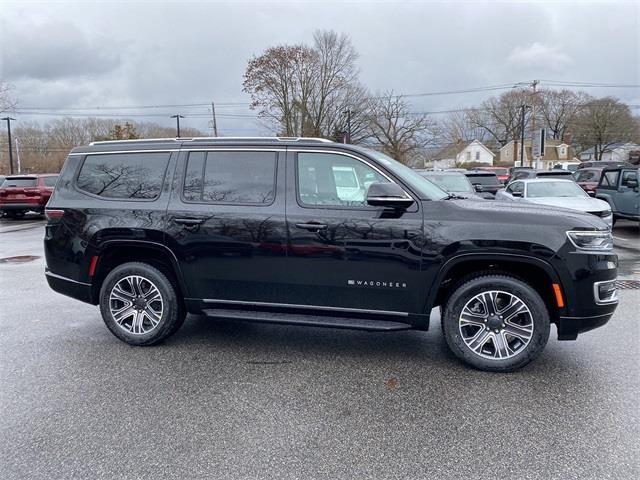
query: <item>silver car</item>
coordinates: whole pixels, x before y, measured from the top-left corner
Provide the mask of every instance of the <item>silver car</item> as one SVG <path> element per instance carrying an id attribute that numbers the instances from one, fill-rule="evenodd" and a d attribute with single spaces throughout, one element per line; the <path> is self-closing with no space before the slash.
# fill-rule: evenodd
<path id="1" fill-rule="evenodd" d="M 518 201 L 560 207 L 590 213 L 599 217 L 611 228 L 613 223 L 613 218 L 610 205 L 605 201 L 590 197 L 583 189 L 572 180 L 544 178 L 526 179 L 513 181 L 504 189 L 497 192 L 496 200 Z"/>

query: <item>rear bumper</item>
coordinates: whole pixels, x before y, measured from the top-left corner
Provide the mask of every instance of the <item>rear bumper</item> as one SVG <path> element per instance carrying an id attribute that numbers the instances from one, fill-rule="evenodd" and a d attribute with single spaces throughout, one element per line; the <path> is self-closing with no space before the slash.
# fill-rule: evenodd
<path id="1" fill-rule="evenodd" d="M 29 204 L 31 203 L 0 203 L 0 211 L 6 212 L 25 211 L 44 211 L 44 206 L 37 203 Z"/>
<path id="2" fill-rule="evenodd" d="M 57 292 L 75 299 L 88 303 L 93 303 L 92 298 L 92 284 L 80 282 L 53 273 L 46 269 L 45 269 L 45 274 L 49 287 Z"/>

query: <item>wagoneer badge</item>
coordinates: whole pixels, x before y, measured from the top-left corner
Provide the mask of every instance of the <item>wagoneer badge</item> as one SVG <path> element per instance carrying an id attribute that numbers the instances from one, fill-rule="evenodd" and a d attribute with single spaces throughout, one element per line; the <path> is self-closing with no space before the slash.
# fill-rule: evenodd
<path id="1" fill-rule="evenodd" d="M 396 289 L 399 288 L 407 288 L 407 284 L 402 282 L 386 281 L 362 280 L 347 280 L 347 283 L 349 286 L 362 287 L 392 288 Z"/>

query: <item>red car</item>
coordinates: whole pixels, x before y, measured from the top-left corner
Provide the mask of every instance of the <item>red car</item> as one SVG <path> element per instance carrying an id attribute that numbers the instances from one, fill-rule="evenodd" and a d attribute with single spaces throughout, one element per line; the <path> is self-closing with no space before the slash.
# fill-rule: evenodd
<path id="1" fill-rule="evenodd" d="M 4 181 L 0 186 L 0 216 L 6 215 L 11 218 L 22 218 L 26 212 L 33 211 L 42 214 L 51 195 L 58 177 L 58 174 L 35 174 L 33 175 L 15 175 L 6 177 Z"/>
<path id="2" fill-rule="evenodd" d="M 483 170 L 490 171 L 496 174 L 499 180 L 502 184 L 506 184 L 509 177 L 509 169 L 504 167 L 498 167 L 489 166 L 485 167 L 478 167 L 474 170 Z"/>
<path id="3" fill-rule="evenodd" d="M 591 167 L 593 168 L 585 168 L 579 169 L 572 174 L 573 179 L 587 193 L 591 196 L 595 196 L 596 190 L 600 180 L 602 174 L 603 168 Z"/>

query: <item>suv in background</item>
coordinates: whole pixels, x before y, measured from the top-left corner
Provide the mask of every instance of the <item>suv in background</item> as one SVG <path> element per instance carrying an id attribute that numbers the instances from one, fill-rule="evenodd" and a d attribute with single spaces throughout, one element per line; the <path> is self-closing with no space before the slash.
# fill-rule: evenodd
<path id="1" fill-rule="evenodd" d="M 6 177 L 0 186 L 0 217 L 2 213 L 11 218 L 22 218 L 29 210 L 43 215 L 46 205 L 54 189 L 58 176 L 57 174 L 40 174 L 36 175 L 14 175 Z"/>
<path id="2" fill-rule="evenodd" d="M 496 192 L 505 186 L 499 181 L 499 179 L 495 173 L 478 170 L 471 170 L 464 173 L 473 186 L 480 197 L 487 199 L 494 199 Z"/>
<path id="3" fill-rule="evenodd" d="M 619 218 L 640 221 L 640 196 L 638 183 L 639 171 L 639 167 L 635 166 L 628 167 L 608 168 L 603 170 L 599 183 L 596 189 L 596 198 L 607 201 L 611 207 L 614 222 Z"/>
<path id="4" fill-rule="evenodd" d="M 416 170 L 419 174 L 449 193 L 461 198 L 482 198 L 476 192 L 476 190 L 467 177 L 463 173 L 452 171 L 442 171 Z"/>
<path id="5" fill-rule="evenodd" d="M 599 183 L 601 176 L 602 172 L 602 168 L 591 167 L 589 168 L 583 168 L 575 171 L 572 175 L 573 180 L 588 194 L 591 196 L 595 196 L 597 187 Z"/>
<path id="6" fill-rule="evenodd" d="M 493 371 L 512 371 L 530 362 L 543 351 L 554 322 L 560 340 L 574 340 L 580 333 L 607 323 L 617 305 L 616 289 L 617 261 L 607 224 L 595 216 L 556 208 L 456 199 L 409 168 L 379 152 L 362 147 L 306 138 L 208 139 L 181 139 L 99 142 L 72 150 L 46 210 L 47 221 L 44 243 L 47 282 L 55 291 L 98 306 L 111 333 L 129 344 L 144 346 L 160 342 L 179 330 L 188 312 L 218 319 L 357 329 L 375 331 L 428 330 L 433 307 L 441 307 L 444 338 L 455 355 L 476 368 Z"/>
<path id="7" fill-rule="evenodd" d="M 598 168 L 604 168 L 627 167 L 633 167 L 633 165 L 629 163 L 625 162 L 607 161 L 586 161 L 582 162 L 578 165 L 578 169 L 589 168 L 593 167 Z"/>
<path id="8" fill-rule="evenodd" d="M 502 184 L 506 184 L 508 179 L 510 175 L 508 167 L 500 167 L 488 166 L 486 167 L 477 167 L 473 170 L 488 171 L 494 173 Z"/>
<path id="9" fill-rule="evenodd" d="M 573 174 L 571 171 L 558 169 L 552 170 L 538 170 L 527 168 L 516 170 L 512 173 L 510 178 L 508 184 L 516 180 L 520 180 L 538 178 L 551 178 L 572 179 Z"/>

